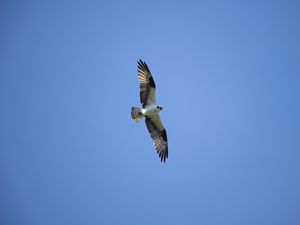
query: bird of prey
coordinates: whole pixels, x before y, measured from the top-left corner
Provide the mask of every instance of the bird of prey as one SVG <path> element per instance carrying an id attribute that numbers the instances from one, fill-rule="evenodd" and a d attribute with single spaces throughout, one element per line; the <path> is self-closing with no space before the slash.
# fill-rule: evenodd
<path id="1" fill-rule="evenodd" d="M 168 157 L 168 147 L 167 134 L 165 129 L 159 117 L 159 113 L 163 108 L 156 104 L 156 99 L 155 92 L 156 86 L 150 71 L 147 65 L 144 61 L 140 60 L 138 62 L 138 77 L 140 88 L 140 101 L 142 106 L 141 108 L 135 107 L 131 107 L 131 115 L 132 119 L 136 122 L 140 121 L 143 118 L 145 118 L 146 125 L 148 130 L 150 134 L 155 148 L 162 162 L 164 162 Z"/>

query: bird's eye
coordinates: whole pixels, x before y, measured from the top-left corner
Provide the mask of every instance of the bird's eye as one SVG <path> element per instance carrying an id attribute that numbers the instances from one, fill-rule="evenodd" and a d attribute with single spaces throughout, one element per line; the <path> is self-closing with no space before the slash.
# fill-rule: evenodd
<path id="1" fill-rule="evenodd" d="M 158 105 L 157 108 L 158 109 L 159 109 Z"/>

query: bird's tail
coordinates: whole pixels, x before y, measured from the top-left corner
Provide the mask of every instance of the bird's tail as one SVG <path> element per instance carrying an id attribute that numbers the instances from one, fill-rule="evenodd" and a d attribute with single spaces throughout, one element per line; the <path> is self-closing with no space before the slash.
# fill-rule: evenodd
<path id="1" fill-rule="evenodd" d="M 140 108 L 134 107 L 132 107 L 131 110 L 131 115 L 132 119 L 136 122 L 140 121 L 143 117 L 143 115 Z"/>

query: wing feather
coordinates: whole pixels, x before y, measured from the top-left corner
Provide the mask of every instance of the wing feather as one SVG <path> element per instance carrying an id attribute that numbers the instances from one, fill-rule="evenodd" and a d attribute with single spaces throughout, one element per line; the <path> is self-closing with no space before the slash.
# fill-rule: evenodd
<path id="1" fill-rule="evenodd" d="M 165 161 L 168 157 L 168 145 L 167 134 L 165 129 L 162 124 L 159 116 L 158 115 L 150 118 L 146 118 L 146 120 L 145 120 L 147 128 L 150 134 L 153 141 L 154 146 L 161 160 L 161 161 L 165 162 Z"/>
<path id="2" fill-rule="evenodd" d="M 151 104 L 156 104 L 155 92 L 156 86 L 155 88 L 155 83 L 152 76 L 150 71 L 147 65 L 144 61 L 140 60 L 138 62 L 138 76 L 140 87 L 140 101 L 143 107 L 144 107 Z"/>

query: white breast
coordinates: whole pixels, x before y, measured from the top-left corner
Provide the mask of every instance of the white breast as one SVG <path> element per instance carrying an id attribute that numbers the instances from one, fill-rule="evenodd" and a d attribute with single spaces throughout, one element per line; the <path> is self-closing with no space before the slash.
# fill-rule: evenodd
<path id="1" fill-rule="evenodd" d="M 157 106 L 155 105 L 149 105 L 147 106 L 143 109 L 140 111 L 144 114 L 143 115 L 147 116 L 156 115 L 159 111 L 158 109 L 157 111 Z"/>

